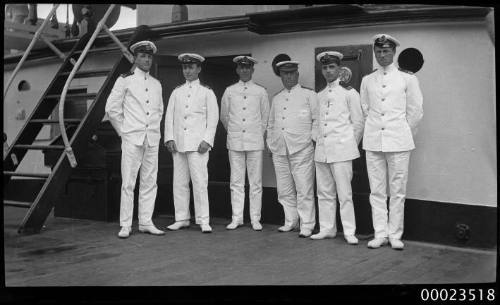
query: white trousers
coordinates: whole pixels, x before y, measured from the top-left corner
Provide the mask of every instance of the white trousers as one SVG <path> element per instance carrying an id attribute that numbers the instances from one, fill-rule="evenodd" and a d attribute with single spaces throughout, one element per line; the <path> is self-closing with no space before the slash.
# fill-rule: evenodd
<path id="1" fill-rule="evenodd" d="M 209 224 L 209 211 L 208 188 L 208 172 L 207 165 L 209 158 L 209 152 L 203 153 L 194 152 L 176 152 L 172 154 L 174 167 L 173 174 L 173 191 L 175 214 L 175 221 L 181 221 L 190 220 L 190 208 L 189 210 L 190 197 L 189 182 L 192 180 L 194 200 L 195 220 L 196 224 Z"/>
<path id="2" fill-rule="evenodd" d="M 372 210 L 372 218 L 376 238 L 380 238 L 387 237 L 395 239 L 401 239 L 403 233 L 404 221 L 404 206 L 406 194 L 406 188 L 408 177 L 408 170 L 410 155 L 410 151 L 398 152 L 382 152 L 366 151 L 367 168 L 371 193 L 370 194 L 370 202 Z M 387 178 L 389 181 L 390 197 L 389 206 L 389 213 L 387 207 Z"/>
<path id="3" fill-rule="evenodd" d="M 313 230 L 315 223 L 314 185 L 315 168 L 313 158 L 314 156 L 314 149 L 312 144 L 297 153 L 285 155 L 279 155 L 273 154 L 272 157 L 276 174 L 277 184 L 278 200 L 284 208 L 285 221 L 285 225 L 295 226 L 300 218 L 300 228 Z"/>
<path id="4" fill-rule="evenodd" d="M 228 150 L 231 171 L 230 180 L 231 199 L 232 209 L 232 220 L 238 222 L 243 222 L 243 217 L 245 193 L 244 187 L 245 183 L 245 173 L 248 169 L 249 190 L 250 214 L 251 222 L 259 222 L 261 217 L 262 193 L 262 165 L 263 151 L 240 151 Z"/>
<path id="5" fill-rule="evenodd" d="M 157 186 L 158 156 L 159 146 L 149 146 L 146 137 L 143 146 L 135 145 L 122 138 L 122 151 L 121 168 L 122 182 L 121 193 L 120 216 L 120 226 L 131 226 L 132 224 L 134 197 L 134 191 L 138 172 L 140 168 L 140 180 L 138 204 L 138 213 L 139 225 L 149 225 L 153 224 L 151 219 L 154 209 L 157 192 Z"/>
<path id="6" fill-rule="evenodd" d="M 319 216 L 320 232 L 332 234 L 337 233 L 336 220 L 337 193 L 340 205 L 340 214 L 344 235 L 354 235 L 356 228 L 355 216 L 352 195 L 351 181 L 353 176 L 352 161 L 348 161 L 328 163 L 319 162 L 315 162 L 316 168 L 316 176 Z"/>

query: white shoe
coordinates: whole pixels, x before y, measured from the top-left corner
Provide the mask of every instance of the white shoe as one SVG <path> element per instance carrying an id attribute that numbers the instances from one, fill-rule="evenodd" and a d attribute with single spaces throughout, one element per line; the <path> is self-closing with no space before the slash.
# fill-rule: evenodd
<path id="1" fill-rule="evenodd" d="M 319 231 L 321 232 L 318 233 L 310 236 L 311 239 L 315 240 L 319 240 L 329 238 L 334 238 L 336 237 L 336 233 L 328 233 Z"/>
<path id="2" fill-rule="evenodd" d="M 146 233 L 154 235 L 163 235 L 166 233 L 163 231 L 158 229 L 153 225 L 146 225 L 148 226 L 139 225 L 139 232 Z"/>
<path id="3" fill-rule="evenodd" d="M 388 243 L 388 239 L 386 238 L 375 238 L 370 241 L 369 240 L 368 245 L 367 243 L 368 248 L 372 248 L 373 249 L 378 248 L 387 244 Z"/>
<path id="4" fill-rule="evenodd" d="M 226 229 L 229 230 L 233 230 L 237 228 L 239 226 L 244 224 L 240 222 L 238 222 L 233 220 L 231 223 L 226 226 Z"/>
<path id="5" fill-rule="evenodd" d="M 262 226 L 260 223 L 261 222 L 256 221 L 254 222 L 252 222 L 252 226 L 253 230 L 257 231 L 261 231 L 263 227 Z"/>
<path id="6" fill-rule="evenodd" d="M 285 225 L 278 228 L 278 231 L 283 232 L 289 232 L 293 230 L 297 227 L 296 223 L 295 225 Z"/>
<path id="7" fill-rule="evenodd" d="M 401 240 L 397 239 L 389 239 L 389 241 L 391 245 L 392 248 L 398 250 L 403 250 L 404 246 L 404 244 Z"/>
<path id="8" fill-rule="evenodd" d="M 128 238 L 130 235 L 132 231 L 131 227 L 127 226 L 123 226 L 118 234 L 118 237 L 121 238 Z"/>
<path id="9" fill-rule="evenodd" d="M 212 227 L 211 229 L 210 225 L 206 224 L 202 224 L 200 225 L 202 233 L 211 233 L 212 231 Z"/>
<path id="10" fill-rule="evenodd" d="M 357 245 L 358 243 L 358 239 L 353 235 L 344 235 L 344 237 L 348 244 L 353 245 Z"/>
<path id="11" fill-rule="evenodd" d="M 189 220 L 185 220 L 187 221 L 177 221 L 175 222 L 171 225 L 166 228 L 170 230 L 174 231 L 185 227 L 189 227 L 190 223 Z"/>
<path id="12" fill-rule="evenodd" d="M 312 234 L 312 230 L 310 229 L 301 229 L 299 235 L 299 237 L 306 238 L 306 237 L 310 237 Z"/>

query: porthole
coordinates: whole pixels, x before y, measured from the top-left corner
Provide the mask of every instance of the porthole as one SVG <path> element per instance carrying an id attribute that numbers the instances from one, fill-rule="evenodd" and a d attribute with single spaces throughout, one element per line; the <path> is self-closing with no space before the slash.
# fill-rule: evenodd
<path id="1" fill-rule="evenodd" d="M 419 71 L 422 68 L 424 61 L 422 53 L 417 49 L 415 48 L 407 48 L 401 52 L 398 58 L 398 64 L 401 69 L 409 71 L 415 73 Z"/>
<path id="2" fill-rule="evenodd" d="M 19 82 L 18 86 L 18 90 L 21 91 L 25 91 L 30 90 L 30 84 L 25 80 L 23 80 Z"/>

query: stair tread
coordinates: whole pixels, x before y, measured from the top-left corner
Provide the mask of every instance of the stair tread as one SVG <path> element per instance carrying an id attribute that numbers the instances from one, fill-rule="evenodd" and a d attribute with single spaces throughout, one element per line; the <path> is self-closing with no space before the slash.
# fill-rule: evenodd
<path id="1" fill-rule="evenodd" d="M 111 69 L 107 68 L 108 69 L 98 69 L 88 70 L 78 71 L 76 72 L 74 77 L 83 77 L 89 75 L 106 75 L 111 72 Z M 71 72 L 63 72 L 58 75 L 60 76 L 69 76 Z"/>
<path id="2" fill-rule="evenodd" d="M 3 199 L 4 205 L 18 207 L 30 208 L 32 204 L 31 202 L 17 201 L 13 200 L 9 200 Z"/>
<path id="3" fill-rule="evenodd" d="M 73 94 L 67 94 L 66 97 L 74 98 L 85 97 L 96 97 L 97 95 L 97 93 L 77 93 Z M 47 99 L 48 98 L 60 98 L 61 96 L 61 94 L 51 94 L 44 97 Z"/>
<path id="4" fill-rule="evenodd" d="M 16 144 L 15 143 L 14 148 L 18 148 L 35 149 L 52 149 L 56 150 L 60 149 L 64 149 L 66 147 L 63 145 L 39 145 L 21 144 Z"/>
<path id="5" fill-rule="evenodd" d="M 111 51 L 119 50 L 121 49 L 117 46 L 113 46 L 109 47 L 102 47 L 90 49 L 89 48 L 88 53 L 104 52 Z M 82 50 L 77 50 L 79 51 L 76 51 L 72 54 L 80 54 L 84 51 Z"/>
<path id="6" fill-rule="evenodd" d="M 54 124 L 59 123 L 59 120 L 51 119 L 33 119 L 28 122 L 35 123 L 41 123 Z M 67 123 L 79 123 L 83 120 L 81 119 L 64 119 L 64 122 Z"/>
<path id="7" fill-rule="evenodd" d="M 8 171 L 4 171 L 3 174 L 6 175 L 14 176 L 31 177 L 48 178 L 49 176 L 49 174 L 43 173 L 36 173 L 22 172 Z"/>

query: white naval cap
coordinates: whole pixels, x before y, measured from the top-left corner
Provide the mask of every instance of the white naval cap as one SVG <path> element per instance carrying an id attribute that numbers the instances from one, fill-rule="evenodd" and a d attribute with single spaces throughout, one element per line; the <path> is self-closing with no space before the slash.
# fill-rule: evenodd
<path id="1" fill-rule="evenodd" d="M 287 60 L 289 61 L 282 61 L 277 63 L 276 66 L 279 70 L 280 71 L 284 71 L 288 72 L 297 70 L 299 62 L 297 61 Z"/>
<path id="2" fill-rule="evenodd" d="M 142 41 L 137 42 L 130 46 L 130 48 L 131 52 L 135 54 L 135 53 L 140 52 L 145 53 L 154 54 L 157 52 L 157 48 L 153 42 L 146 40 Z"/>
<path id="3" fill-rule="evenodd" d="M 182 63 L 184 64 L 193 63 L 200 63 L 204 61 L 205 59 L 204 57 L 198 54 L 194 53 L 183 53 L 178 56 L 178 60 Z"/>
<path id="4" fill-rule="evenodd" d="M 233 58 L 233 62 L 238 64 L 251 65 L 257 64 L 258 62 L 255 58 L 248 56 L 237 56 Z"/>
<path id="5" fill-rule="evenodd" d="M 339 64 L 343 57 L 343 54 L 339 52 L 335 51 L 326 51 L 319 53 L 316 57 L 317 61 L 321 62 L 323 64 L 329 64 L 335 62 L 333 63 Z"/>
<path id="6" fill-rule="evenodd" d="M 383 47 L 395 47 L 400 46 L 400 42 L 395 38 L 387 34 L 378 34 L 372 37 L 374 46 Z"/>

